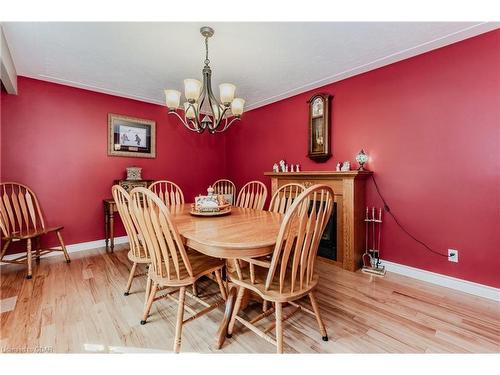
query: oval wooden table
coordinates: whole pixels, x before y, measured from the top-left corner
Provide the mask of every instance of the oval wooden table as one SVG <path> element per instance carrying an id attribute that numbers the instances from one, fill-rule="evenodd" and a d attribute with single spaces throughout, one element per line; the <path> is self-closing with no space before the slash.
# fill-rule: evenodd
<path id="1" fill-rule="evenodd" d="M 237 207 L 233 207 L 230 214 L 222 216 L 206 217 L 194 216 L 190 214 L 191 204 L 185 204 L 170 207 L 170 212 L 181 236 L 186 240 L 186 246 L 209 256 L 226 259 L 251 258 L 265 256 L 273 252 L 283 215 L 266 211 Z M 233 287 L 228 294 L 223 320 L 220 325 L 217 336 L 217 348 L 221 347 L 225 339 L 230 318 L 233 310 L 237 290 Z"/>

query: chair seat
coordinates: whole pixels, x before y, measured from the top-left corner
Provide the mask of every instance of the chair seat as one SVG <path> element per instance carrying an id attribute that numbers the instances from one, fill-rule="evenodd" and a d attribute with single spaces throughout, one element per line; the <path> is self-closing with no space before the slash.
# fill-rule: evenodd
<path id="1" fill-rule="evenodd" d="M 187 256 L 189 259 L 193 273 L 193 277 L 190 276 L 182 261 L 180 264 L 179 271 L 180 277 L 177 279 L 177 274 L 172 261 L 170 261 L 170 270 L 171 280 L 167 276 L 167 272 L 165 262 L 162 262 L 162 273 L 165 277 L 159 277 L 150 265 L 149 272 L 149 277 L 154 281 L 159 283 L 160 285 L 176 287 L 191 285 L 192 284 L 201 277 L 208 275 L 215 271 L 224 267 L 225 261 L 221 259 L 210 257 L 191 249 L 186 249 Z"/>
<path id="2" fill-rule="evenodd" d="M 147 255 L 143 247 L 141 245 L 139 251 L 140 252 L 140 256 L 136 256 L 131 249 L 127 255 L 130 261 L 134 262 L 135 263 L 150 263 L 151 261 L 150 257 Z"/>
<path id="3" fill-rule="evenodd" d="M 20 231 L 12 232 L 9 236 L 1 238 L 4 240 L 19 240 L 35 238 L 49 233 L 59 231 L 63 229 L 65 227 L 61 226 L 56 226 L 58 227 L 43 228 L 35 229 L 29 229 Z"/>
<path id="4" fill-rule="evenodd" d="M 253 284 L 250 278 L 250 270 L 248 267 L 241 269 L 242 279 L 239 278 L 236 272 L 229 273 L 230 281 L 238 286 L 241 286 L 253 291 L 261 296 L 265 300 L 273 302 L 287 302 L 296 300 L 308 294 L 311 290 L 315 288 L 318 283 L 319 277 L 318 275 L 314 275 L 312 281 L 301 289 L 298 281 L 294 287 L 294 291 L 291 293 L 291 283 L 287 282 L 282 292 L 279 291 L 279 270 L 273 280 L 273 282 L 268 290 L 265 289 L 265 283 L 269 269 L 261 267 L 255 267 L 255 281 Z"/>

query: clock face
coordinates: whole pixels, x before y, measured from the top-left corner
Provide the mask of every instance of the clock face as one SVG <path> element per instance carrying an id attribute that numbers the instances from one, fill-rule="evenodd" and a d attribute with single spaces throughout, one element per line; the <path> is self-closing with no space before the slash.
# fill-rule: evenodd
<path id="1" fill-rule="evenodd" d="M 312 116 L 314 117 L 323 115 L 324 110 L 323 107 L 323 100 L 319 97 L 315 99 L 312 104 Z"/>

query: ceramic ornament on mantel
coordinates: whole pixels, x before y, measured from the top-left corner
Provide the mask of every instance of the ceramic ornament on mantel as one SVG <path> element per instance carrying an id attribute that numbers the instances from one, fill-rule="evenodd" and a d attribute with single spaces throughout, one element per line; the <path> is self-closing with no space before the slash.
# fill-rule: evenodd
<path id="1" fill-rule="evenodd" d="M 345 172 L 346 171 L 350 171 L 351 167 L 350 169 L 350 161 L 346 161 L 342 164 L 341 171 Z"/>

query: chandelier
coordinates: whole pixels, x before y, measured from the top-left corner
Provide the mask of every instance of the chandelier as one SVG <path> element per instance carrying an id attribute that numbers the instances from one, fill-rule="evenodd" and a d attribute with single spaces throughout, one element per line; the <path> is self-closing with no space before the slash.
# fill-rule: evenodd
<path id="1" fill-rule="evenodd" d="M 229 128 L 235 121 L 240 120 L 242 114 L 245 101 L 240 98 L 234 98 L 236 88 L 233 84 L 227 83 L 223 83 L 219 85 L 220 102 L 215 98 L 211 84 L 211 74 L 210 61 L 208 57 L 208 39 L 214 35 L 214 31 L 211 27 L 205 26 L 200 29 L 200 32 L 205 39 L 205 48 L 206 52 L 203 70 L 202 69 L 203 83 L 195 79 L 184 79 L 184 91 L 186 100 L 183 104 L 184 113 L 182 117 L 178 111 L 180 105 L 181 93 L 176 90 L 165 90 L 166 103 L 168 108 L 168 113 L 177 116 L 184 126 L 193 132 L 202 133 L 206 130 L 211 134 L 218 132 L 222 132 Z"/>

